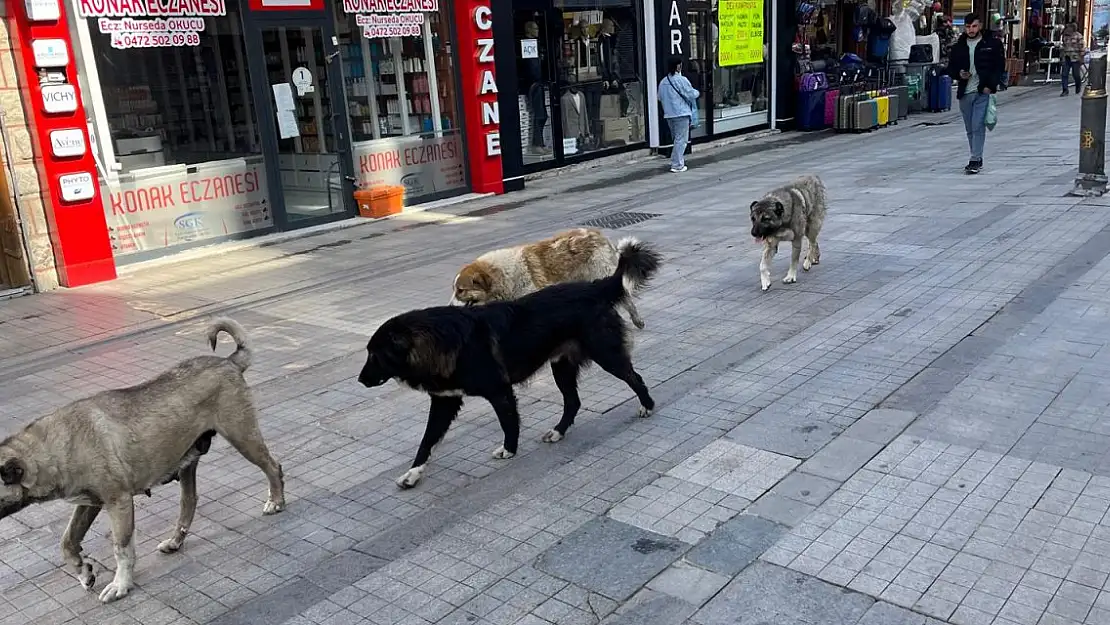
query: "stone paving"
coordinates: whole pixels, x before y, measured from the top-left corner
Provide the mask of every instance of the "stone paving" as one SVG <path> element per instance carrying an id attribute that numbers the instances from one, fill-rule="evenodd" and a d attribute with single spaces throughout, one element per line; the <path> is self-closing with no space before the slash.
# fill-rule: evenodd
<path id="1" fill-rule="evenodd" d="M 526 192 L 250 249 L 136 270 L 111 284 L 14 300 L 0 306 L 0 432 L 97 390 L 136 383 L 187 355 L 205 352 L 201 331 L 211 314 L 230 314 L 247 326 L 256 347 L 255 365 L 248 371 L 269 445 L 286 469 L 288 509 L 263 518 L 264 477 L 220 440 L 201 464 L 198 517 L 181 553 L 167 557 L 154 549 L 176 519 L 177 489 L 165 486 L 137 506 L 137 588 L 122 601 L 102 606 L 61 567 L 58 541 L 68 515 L 64 504 L 41 505 L 0 522 L 0 625 L 110 624 L 189 625 L 659 624 L 664 625 L 1102 625 L 1110 616 L 1110 392 L 1102 382 L 1110 369 L 1110 200 L 1069 198 L 1076 154 L 1078 102 L 1045 89 L 1004 94 L 999 127 L 988 136 L 987 169 L 976 178 L 962 175 L 967 144 L 954 114 L 917 117 L 881 132 L 800 142 L 783 137 L 734 158 L 705 158 L 683 176 L 642 174 L 662 161 L 541 182 Z M 635 360 L 660 405 L 651 419 L 636 419 L 636 402 L 624 384 L 594 370 L 582 379 L 583 415 L 557 446 L 539 442 L 561 411 L 558 391 L 544 375 L 519 391 L 524 434 L 516 459 L 492 460 L 500 430 L 487 404 L 470 400 L 415 490 L 398 491 L 392 480 L 408 466 L 422 431 L 427 398 L 392 385 L 368 391 L 355 382 L 366 338 L 385 318 L 407 309 L 445 303 L 457 266 L 491 247 L 534 238 L 619 211 L 647 212 L 651 218 L 609 233 L 636 235 L 666 252 L 665 268 L 638 305 L 648 326 L 636 334 Z M 762 294 L 744 207 L 763 189 L 808 171 L 823 176 L 832 194 L 820 266 Z M 114 567 L 104 518 L 86 538 L 85 552 L 101 566 Z M 775 277 L 785 274 L 788 250 L 776 258 Z"/>

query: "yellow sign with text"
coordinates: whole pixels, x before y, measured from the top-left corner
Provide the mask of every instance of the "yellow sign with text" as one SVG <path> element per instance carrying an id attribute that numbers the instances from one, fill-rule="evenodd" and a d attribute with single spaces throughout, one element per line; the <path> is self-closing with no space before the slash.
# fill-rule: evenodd
<path id="1" fill-rule="evenodd" d="M 718 7 L 718 66 L 725 67 L 759 63 L 763 61 L 764 23 L 764 0 L 720 0 Z"/>

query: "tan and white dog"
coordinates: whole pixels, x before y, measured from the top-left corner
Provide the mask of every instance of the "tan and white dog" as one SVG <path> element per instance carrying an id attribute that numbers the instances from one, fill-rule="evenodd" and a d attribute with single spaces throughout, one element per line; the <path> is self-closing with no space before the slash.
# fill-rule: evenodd
<path id="1" fill-rule="evenodd" d="M 576 281 L 590 281 L 609 277 L 615 272 L 622 249 L 636 243 L 634 238 L 621 239 L 615 247 L 598 229 L 578 228 L 559 233 L 547 239 L 522 245 L 490 251 L 463 267 L 454 281 L 451 305 L 476 305 L 494 301 L 505 301 L 515 299 L 553 284 Z M 647 284 L 643 274 L 625 276 L 624 285 L 630 297 L 619 305 L 627 311 L 633 324 L 641 330 L 645 325 L 631 298 L 632 294 Z"/>

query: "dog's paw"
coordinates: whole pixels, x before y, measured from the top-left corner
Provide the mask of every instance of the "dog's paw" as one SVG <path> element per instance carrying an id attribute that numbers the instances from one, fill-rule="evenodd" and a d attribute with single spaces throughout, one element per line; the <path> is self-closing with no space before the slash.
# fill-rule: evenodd
<path id="1" fill-rule="evenodd" d="M 548 443 L 556 443 L 561 441 L 565 436 L 554 429 L 552 429 L 545 433 L 542 437 L 541 441 Z"/>
<path id="2" fill-rule="evenodd" d="M 264 505 L 262 513 L 266 516 L 276 514 L 281 512 L 285 509 L 285 504 L 284 500 L 280 501 L 268 500 Z"/>
<path id="3" fill-rule="evenodd" d="M 796 283 L 797 280 L 795 275 L 787 275 L 782 279 L 783 284 L 792 284 Z"/>
<path id="4" fill-rule="evenodd" d="M 643 418 L 650 417 L 653 413 L 653 409 L 645 407 L 641 405 L 638 412 L 638 417 Z"/>
<path id="5" fill-rule="evenodd" d="M 425 470 L 425 466 L 420 466 L 411 468 L 399 477 L 396 481 L 397 486 L 402 489 L 409 489 L 414 487 L 422 480 Z"/>
<path id="6" fill-rule="evenodd" d="M 128 595 L 133 585 L 123 583 L 118 580 L 114 580 L 99 594 L 99 600 L 103 603 L 110 603 L 120 599 Z"/>
<path id="7" fill-rule="evenodd" d="M 175 536 L 175 537 L 163 541 L 158 545 L 158 549 L 161 553 L 168 554 L 177 552 L 182 546 L 184 541 L 184 537 L 179 538 Z"/>
<path id="8" fill-rule="evenodd" d="M 763 281 L 765 282 L 761 282 L 761 291 L 765 292 L 769 290 L 771 286 L 771 285 L 770 281 Z"/>
<path id="9" fill-rule="evenodd" d="M 802 268 L 805 271 L 809 271 L 811 268 L 811 262 L 808 258 L 803 261 Z"/>
<path id="10" fill-rule="evenodd" d="M 492 459 L 498 459 L 503 460 L 512 458 L 516 455 L 514 452 L 510 452 L 502 445 L 497 448 L 492 454 Z"/>
<path id="11" fill-rule="evenodd" d="M 643 330 L 645 327 L 645 323 L 643 319 L 633 318 L 632 321 L 633 325 L 638 329 Z"/>
<path id="12" fill-rule="evenodd" d="M 92 564 L 84 563 L 82 572 L 78 576 L 78 580 L 85 591 L 92 591 L 95 585 L 96 577 Z"/>

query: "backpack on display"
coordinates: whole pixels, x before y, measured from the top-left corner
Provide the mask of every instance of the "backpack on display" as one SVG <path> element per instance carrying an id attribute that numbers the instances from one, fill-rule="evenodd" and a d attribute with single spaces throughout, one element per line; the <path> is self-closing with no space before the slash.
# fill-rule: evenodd
<path id="1" fill-rule="evenodd" d="M 808 92 L 823 90 L 828 88 L 827 76 L 822 72 L 810 72 L 802 75 L 799 86 L 799 91 Z"/>

